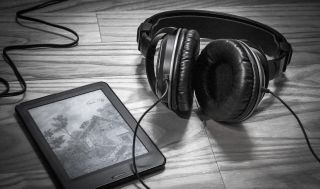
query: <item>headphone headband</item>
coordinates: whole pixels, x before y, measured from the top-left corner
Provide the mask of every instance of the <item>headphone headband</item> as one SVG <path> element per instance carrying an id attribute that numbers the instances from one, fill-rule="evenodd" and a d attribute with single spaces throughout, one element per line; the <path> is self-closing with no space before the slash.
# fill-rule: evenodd
<path id="1" fill-rule="evenodd" d="M 159 30 L 169 27 L 193 29 L 197 30 L 202 38 L 217 39 L 221 38 L 244 39 L 252 42 L 260 46 L 265 54 L 270 57 L 269 62 L 273 62 L 277 67 L 279 72 L 282 71 L 284 72 L 291 59 L 292 50 L 291 46 L 287 41 L 283 35 L 274 29 L 264 24 L 242 17 L 229 14 L 208 11 L 196 10 L 176 10 L 174 11 L 168 11 L 159 13 L 152 16 L 147 19 L 138 27 L 137 34 L 138 49 L 145 55 L 150 45 L 151 41 L 155 36 Z"/>

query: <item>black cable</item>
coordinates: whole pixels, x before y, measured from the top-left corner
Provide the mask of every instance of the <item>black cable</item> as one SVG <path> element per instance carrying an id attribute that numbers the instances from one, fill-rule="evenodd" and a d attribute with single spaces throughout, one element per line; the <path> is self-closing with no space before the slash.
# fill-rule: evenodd
<path id="1" fill-rule="evenodd" d="M 2 95 L 8 93 L 8 92 L 10 89 L 10 87 L 8 81 L 2 78 L 0 78 L 0 83 L 1 83 L 5 86 L 5 90 L 0 92 L 0 98 L 1 96 Z"/>
<path id="2" fill-rule="evenodd" d="M 3 97 L 7 97 L 20 95 L 26 92 L 27 85 L 25 81 L 14 63 L 8 55 L 7 52 L 14 50 L 21 50 L 39 48 L 68 48 L 73 47 L 77 45 L 79 41 L 79 37 L 77 33 L 73 30 L 69 28 L 59 25 L 51 23 L 35 18 L 23 15 L 23 14 L 36 10 L 55 4 L 66 1 L 68 0 L 52 0 L 23 10 L 21 10 L 16 13 L 16 22 L 19 23 L 18 19 L 26 20 L 35 22 L 39 23 L 60 29 L 67 31 L 73 34 L 75 37 L 72 42 L 68 43 L 61 44 L 49 43 L 40 44 L 20 45 L 16 45 L 4 47 L 3 52 L 3 57 L 5 61 L 6 61 L 13 71 L 19 82 L 21 87 L 21 90 L 13 92 L 10 92 L 10 88 L 9 83 L 8 81 L 2 78 L 0 78 L 0 83 L 4 84 L 5 88 L 5 90 L 1 92 L 0 93 L 0 98 Z"/>
<path id="3" fill-rule="evenodd" d="M 264 88 L 262 88 L 262 91 L 266 93 L 269 93 L 280 101 L 293 115 L 296 119 L 299 124 L 300 127 L 303 133 L 305 139 L 310 151 L 316 160 L 320 163 L 320 159 L 315 152 L 312 147 L 306 132 L 302 123 L 296 114 L 282 99 L 278 96 L 272 92 L 268 89 Z"/>
<path id="4" fill-rule="evenodd" d="M 133 171 L 135 175 L 140 182 L 146 189 L 150 189 L 150 187 L 146 185 L 140 176 L 138 171 L 137 168 L 136 161 L 135 150 L 135 146 L 137 134 L 140 123 L 146 114 L 160 102 L 164 99 L 167 94 L 168 90 L 168 80 L 166 80 L 166 84 L 167 84 L 166 90 L 162 96 L 151 106 L 144 112 L 138 121 L 135 127 L 134 132 L 133 138 L 132 151 L 133 169 L 134 169 Z"/>

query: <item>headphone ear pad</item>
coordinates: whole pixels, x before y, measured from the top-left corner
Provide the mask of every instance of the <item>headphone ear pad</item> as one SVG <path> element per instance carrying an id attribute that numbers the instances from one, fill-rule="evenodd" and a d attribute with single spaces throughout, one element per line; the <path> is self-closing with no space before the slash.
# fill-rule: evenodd
<path id="1" fill-rule="evenodd" d="M 197 99 L 203 111 L 213 119 L 217 121 L 230 122 L 237 122 L 242 121 L 244 116 L 247 116 L 249 111 L 254 110 L 252 104 L 257 102 L 258 98 L 258 92 L 260 88 L 259 76 L 258 71 L 255 67 L 254 63 L 251 62 L 252 58 L 250 54 L 240 42 L 236 40 L 214 40 L 206 46 L 199 56 L 197 63 L 197 68 L 195 71 L 195 91 Z"/>
<path id="2" fill-rule="evenodd" d="M 192 109 L 194 90 L 192 79 L 194 65 L 199 52 L 200 44 L 200 37 L 197 31 L 193 30 L 182 29 L 181 34 L 177 43 L 181 42 L 181 46 L 177 45 L 177 53 L 176 60 L 173 73 L 172 86 L 172 109 L 181 117 L 189 117 Z"/>

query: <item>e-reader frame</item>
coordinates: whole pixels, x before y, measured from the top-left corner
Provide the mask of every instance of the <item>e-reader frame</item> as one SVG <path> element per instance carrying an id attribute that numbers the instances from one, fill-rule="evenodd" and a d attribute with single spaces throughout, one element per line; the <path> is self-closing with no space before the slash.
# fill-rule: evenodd
<path id="1" fill-rule="evenodd" d="M 133 130 L 137 122 L 113 91 L 109 86 L 109 85 L 103 82 L 98 82 L 59 93 L 22 103 L 16 106 L 16 112 L 26 128 L 27 134 L 30 135 L 40 152 L 43 156 L 59 182 L 65 189 L 74 188 L 82 189 L 95 188 L 101 188 L 114 186 L 131 180 L 135 178 L 132 167 L 132 160 L 131 158 L 121 162 L 72 179 L 71 180 L 61 163 L 43 135 L 30 113 L 29 110 L 35 108 L 81 95 L 95 91 L 101 90 L 121 116 L 125 121 L 129 127 Z M 165 164 L 166 160 L 162 153 L 145 132 L 143 129 L 139 129 L 137 135 L 138 138 L 147 150 L 149 152 L 136 157 L 136 161 L 139 172 L 142 174 L 150 173 L 160 169 L 163 169 Z"/>

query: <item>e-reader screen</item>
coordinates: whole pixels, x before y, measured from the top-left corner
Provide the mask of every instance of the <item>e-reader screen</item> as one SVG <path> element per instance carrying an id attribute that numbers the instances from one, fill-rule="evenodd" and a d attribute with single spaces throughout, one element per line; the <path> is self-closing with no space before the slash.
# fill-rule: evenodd
<path id="1" fill-rule="evenodd" d="M 67 174 L 72 179 L 127 160 L 132 157 L 132 144 L 133 134 L 132 130 L 109 100 L 101 90 L 97 90 L 34 108 L 28 110 L 46 140 L 61 163 Z M 136 145 L 136 156 L 148 153 L 148 151 L 138 138 Z"/>

